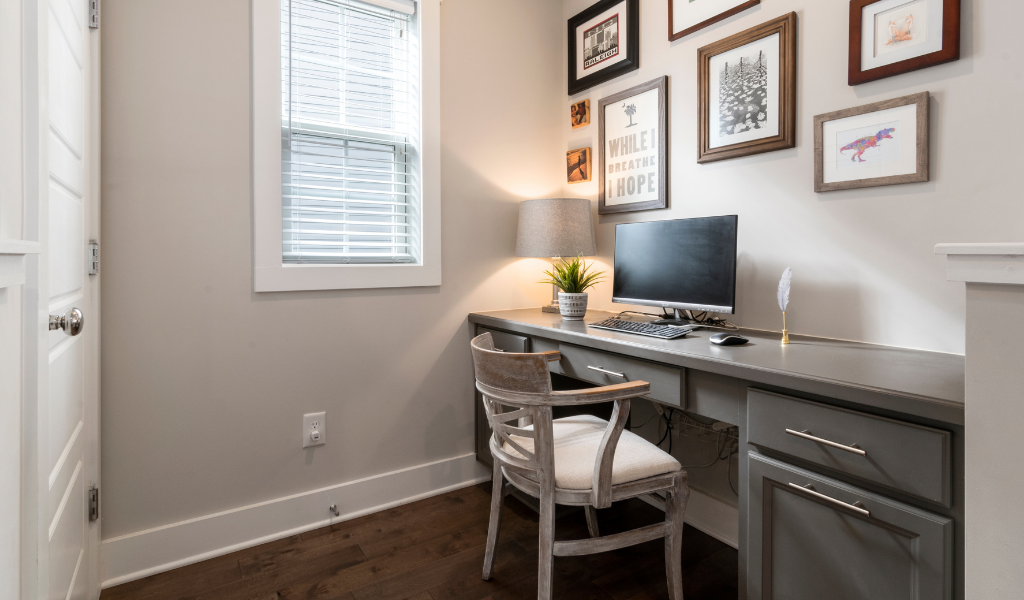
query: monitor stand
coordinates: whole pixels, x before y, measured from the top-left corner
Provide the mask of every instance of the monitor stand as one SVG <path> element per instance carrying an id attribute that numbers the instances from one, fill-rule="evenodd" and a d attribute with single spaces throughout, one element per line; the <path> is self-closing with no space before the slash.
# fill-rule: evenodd
<path id="1" fill-rule="evenodd" d="M 697 328 L 700 327 L 686 317 L 680 309 L 673 309 L 674 313 L 674 318 L 660 319 L 652 322 L 652 324 L 678 326 L 689 326 L 693 328 Z"/>

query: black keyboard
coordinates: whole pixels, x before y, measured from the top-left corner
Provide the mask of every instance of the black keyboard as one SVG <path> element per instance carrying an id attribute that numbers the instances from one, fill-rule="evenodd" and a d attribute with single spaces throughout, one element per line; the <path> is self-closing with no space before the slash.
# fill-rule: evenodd
<path id="1" fill-rule="evenodd" d="M 637 322 L 612 318 L 601 322 L 589 325 L 591 327 L 637 334 L 666 339 L 672 339 L 682 337 L 692 332 L 690 328 L 674 326 L 653 324 L 648 322 Z"/>

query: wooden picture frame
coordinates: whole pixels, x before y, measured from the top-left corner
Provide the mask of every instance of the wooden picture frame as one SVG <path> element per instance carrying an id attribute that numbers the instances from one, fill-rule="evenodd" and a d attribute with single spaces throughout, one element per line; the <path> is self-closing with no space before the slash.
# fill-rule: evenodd
<path id="1" fill-rule="evenodd" d="M 797 49 L 796 38 L 797 14 L 791 13 L 698 49 L 698 163 L 706 163 L 796 147 L 796 105 Z M 737 86 L 743 87 L 750 69 L 762 74 L 753 92 L 739 101 Z M 730 70 L 729 59 L 738 61 Z"/>
<path id="2" fill-rule="evenodd" d="M 590 147 L 569 150 L 566 154 L 567 168 L 567 184 L 573 184 L 592 181 L 592 152 Z"/>
<path id="3" fill-rule="evenodd" d="M 814 117 L 815 155 L 815 192 L 824 192 L 930 181 L 929 143 L 929 92 L 925 92 L 820 115 Z M 875 165 L 869 164 L 872 158 L 882 158 L 882 152 L 888 152 L 890 160 L 883 160 Z M 905 139 L 907 130 L 912 132 L 912 139 Z M 846 164 L 846 152 L 850 153 L 850 165 Z M 865 161 L 864 155 L 872 151 Z"/>
<path id="4" fill-rule="evenodd" d="M 598 214 L 609 214 L 666 208 L 668 204 L 668 98 L 668 76 L 658 78 L 599 100 L 598 119 L 600 154 L 599 167 L 601 171 L 599 178 Z"/>
<path id="5" fill-rule="evenodd" d="M 961 1 L 956 0 L 850 0 L 848 85 L 852 86 L 958 60 L 960 56 Z M 888 33 L 878 30 L 890 12 L 893 18 L 888 22 L 889 31 L 886 46 L 911 42 L 915 44 L 903 50 L 887 50 L 883 55 L 879 50 Z M 922 6 L 929 21 L 914 23 L 915 6 Z M 937 9 L 941 10 L 941 19 L 936 18 Z M 866 22 L 865 15 L 873 17 Z M 864 39 L 871 33 L 871 40 Z"/>
<path id="6" fill-rule="evenodd" d="M 589 125 L 591 121 L 590 99 L 586 99 L 581 101 L 572 103 L 570 109 L 570 121 L 573 129 L 577 129 Z"/>
<path id="7" fill-rule="evenodd" d="M 675 41 L 693 33 L 760 4 L 761 0 L 728 0 L 733 5 L 722 11 L 687 27 L 683 27 L 677 31 L 675 19 L 676 15 L 675 4 L 688 1 L 686 0 L 668 0 L 668 41 Z"/>
<path id="8" fill-rule="evenodd" d="M 640 37 L 640 17 L 639 0 L 601 0 L 568 20 L 568 94 L 573 95 L 639 68 Z M 599 53 L 592 56 L 585 55 L 593 48 Z"/>

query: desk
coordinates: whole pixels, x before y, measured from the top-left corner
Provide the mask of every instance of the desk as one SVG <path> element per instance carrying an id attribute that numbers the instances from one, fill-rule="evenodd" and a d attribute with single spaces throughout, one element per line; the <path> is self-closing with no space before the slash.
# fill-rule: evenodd
<path id="1" fill-rule="evenodd" d="M 516 351 L 562 350 L 564 360 L 552 364 L 552 371 L 603 385 L 623 381 L 585 368 L 595 361 L 632 379 L 650 379 L 654 401 L 739 426 L 739 578 L 741 599 L 794 598 L 828 597 L 830 588 L 855 586 L 874 598 L 937 598 L 963 600 L 963 502 L 964 360 L 962 356 L 792 335 L 789 346 L 781 346 L 779 333 L 742 330 L 750 344 L 723 348 L 709 343 L 710 331 L 698 331 L 684 339 L 666 340 L 587 327 L 615 314 L 591 309 L 584 321 L 563 321 L 559 315 L 532 309 L 470 313 L 474 334 L 487 330 L 503 332 Z M 486 422 L 478 415 L 478 457 L 489 464 Z"/>

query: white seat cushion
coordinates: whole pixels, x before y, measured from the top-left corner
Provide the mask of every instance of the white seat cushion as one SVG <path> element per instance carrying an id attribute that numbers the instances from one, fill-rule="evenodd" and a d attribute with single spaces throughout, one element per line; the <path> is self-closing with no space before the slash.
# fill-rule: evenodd
<path id="1" fill-rule="evenodd" d="M 589 415 L 580 415 L 553 420 L 555 480 L 557 488 L 569 490 L 588 490 L 592 488 L 593 476 L 600 443 L 608 426 L 608 421 Z M 612 484 L 617 485 L 680 470 L 682 465 L 670 455 L 646 440 L 628 431 L 623 431 L 615 451 L 612 470 Z M 528 451 L 533 452 L 533 438 L 511 436 L 514 441 Z M 513 456 L 523 458 L 521 454 L 505 442 L 503 449 Z"/>

